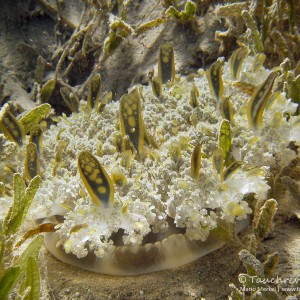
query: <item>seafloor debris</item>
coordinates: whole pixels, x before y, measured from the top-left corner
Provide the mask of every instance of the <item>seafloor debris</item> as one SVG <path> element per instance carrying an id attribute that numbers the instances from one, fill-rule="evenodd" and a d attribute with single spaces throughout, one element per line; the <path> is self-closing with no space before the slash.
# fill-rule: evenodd
<path id="1" fill-rule="evenodd" d="M 25 173 L 29 180 L 40 173 L 43 181 L 37 193 L 32 214 L 39 223 L 50 223 L 57 224 L 55 233 L 46 234 L 46 246 L 59 259 L 96 272 L 121 275 L 138 274 L 169 268 L 184 264 L 220 247 L 224 243 L 212 237 L 224 235 L 224 224 L 230 224 L 231 239 L 235 223 L 238 231 L 246 225 L 253 206 L 248 203 L 249 195 L 255 195 L 256 202 L 263 203 L 266 199 L 269 186 L 266 178 L 270 168 L 282 168 L 297 156 L 296 152 L 289 147 L 291 142 L 299 147 L 299 116 L 293 115 L 298 107 L 281 92 L 272 90 L 274 80 L 278 77 L 277 71 L 270 71 L 261 66 L 254 74 L 252 68 L 255 57 L 246 57 L 236 67 L 236 59 L 232 58 L 229 64 L 221 59 L 207 71 L 207 78 L 201 71 L 192 79 L 175 75 L 173 63 L 167 63 L 162 73 L 168 75 L 165 80 L 160 75 L 161 95 L 153 94 L 151 85 L 142 87 L 137 86 L 121 97 L 119 102 L 106 102 L 100 110 L 92 105 L 97 96 L 96 90 L 102 86 L 96 74 L 89 86 L 90 102 L 81 100 L 71 115 L 60 117 L 57 124 L 45 129 L 42 136 L 35 140 L 32 136 L 26 153 L 25 148 L 30 138 L 12 139 L 9 124 L 5 122 L 8 110 L 7 105 L 1 112 L 2 124 L 5 128 L 1 141 L 1 171 Z M 268 235 L 276 208 L 276 201 L 271 199 L 266 201 L 261 209 L 261 217 L 257 217 L 255 232 L 260 239 Z M 231 84 L 238 77 L 243 82 L 251 83 L 255 88 L 252 98 Z M 41 119 L 30 111 L 32 131 Z M 1 196 L 6 204 L 10 199 L 10 194 L 5 193 Z M 6 186 L 10 185 L 9 178 L 1 179 Z M 23 130 L 22 123 L 16 119 L 13 124 L 17 124 Z M 168 52 L 168 61 L 175 55 Z M 92 87 L 97 79 L 97 89 Z"/>

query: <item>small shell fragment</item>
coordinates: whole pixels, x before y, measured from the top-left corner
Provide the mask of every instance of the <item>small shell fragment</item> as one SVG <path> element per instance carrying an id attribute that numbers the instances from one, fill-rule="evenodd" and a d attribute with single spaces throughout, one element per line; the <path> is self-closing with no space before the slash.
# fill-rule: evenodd
<path id="1" fill-rule="evenodd" d="M 105 170 L 99 162 L 89 151 L 84 151 L 79 154 L 78 161 L 78 170 L 81 178 L 87 190 L 95 204 L 98 208 L 100 203 L 103 203 L 105 207 L 111 206 L 114 201 L 114 188 L 113 183 L 111 179 Z"/>

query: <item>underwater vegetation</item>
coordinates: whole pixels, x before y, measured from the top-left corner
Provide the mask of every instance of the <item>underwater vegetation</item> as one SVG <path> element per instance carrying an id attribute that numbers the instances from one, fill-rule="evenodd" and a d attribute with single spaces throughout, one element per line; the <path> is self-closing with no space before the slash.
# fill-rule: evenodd
<path id="1" fill-rule="evenodd" d="M 172 23 L 178 24 L 178 28 L 184 28 L 187 34 L 192 31 L 190 39 L 197 39 L 198 35 L 204 34 L 200 30 L 199 19 L 208 9 L 211 4 L 216 5 L 214 11 L 219 23 L 224 23 L 225 31 L 215 30 L 215 39 L 220 43 L 219 54 L 227 57 L 239 46 L 246 45 L 253 55 L 259 55 L 262 64 L 271 68 L 284 62 L 286 82 L 285 91 L 294 102 L 299 103 L 299 68 L 297 64 L 300 58 L 298 49 L 299 39 L 299 5 L 297 1 L 234 1 L 224 4 L 224 1 L 164 1 L 157 1 L 151 10 L 145 14 L 143 18 L 137 21 L 130 18 L 130 12 L 140 6 L 133 1 L 85 1 L 82 6 L 82 14 L 77 22 L 72 21 L 72 17 L 65 14 L 64 5 L 54 5 L 52 1 L 40 0 L 36 2 L 57 22 L 56 30 L 57 50 L 51 53 L 51 61 L 54 65 L 54 75 L 48 83 L 48 92 L 40 94 L 41 84 L 47 63 L 46 59 L 40 57 L 37 62 L 35 77 L 36 82 L 33 93 L 40 101 L 50 103 L 58 113 L 66 111 L 60 90 L 62 86 L 66 88 L 70 86 L 75 89 L 79 99 L 83 96 L 92 76 L 99 72 L 103 74 L 108 72 L 104 66 L 110 59 L 117 49 L 134 40 L 142 40 L 142 36 L 149 33 L 156 28 L 166 28 Z M 195 57 L 203 55 L 208 57 L 202 59 L 205 63 L 204 67 L 212 63 L 216 56 L 210 56 L 203 48 L 204 54 L 193 53 Z M 161 8 L 160 12 L 152 17 L 151 11 Z M 106 86 L 108 79 L 104 76 L 101 83 Z M 131 51 L 129 46 L 125 51 Z M 113 87 L 108 87 L 108 91 Z"/>
<path id="2" fill-rule="evenodd" d="M 5 217 L 0 225 L 0 299 L 8 299 L 8 295 L 12 295 L 14 289 L 14 298 L 18 297 L 21 299 L 40 299 L 40 279 L 38 261 L 39 250 L 43 243 L 43 236 L 38 236 L 25 246 L 21 247 L 20 238 L 20 229 L 39 186 L 41 182 L 40 176 L 34 177 L 26 188 L 25 182 L 21 175 L 16 173 L 13 180 L 13 201 Z M 1 184 L 1 193 L 4 193 L 5 186 Z"/>
<path id="3" fill-rule="evenodd" d="M 300 56 L 298 48 L 299 42 L 299 25 L 300 6 L 299 1 L 253 1 L 246 1 L 217 6 L 214 12 L 227 22 L 228 28 L 225 32 L 216 31 L 216 38 L 221 44 L 220 51 L 222 52 L 231 46 L 234 39 L 238 45 L 247 45 L 252 55 L 257 55 L 262 62 L 266 65 L 283 64 L 285 70 L 283 75 L 285 78 L 285 85 L 284 90 L 289 98 L 292 98 L 294 102 L 299 103 L 299 62 Z"/>
<path id="4" fill-rule="evenodd" d="M 237 43 L 246 44 L 253 54 L 264 53 L 267 57 L 268 62 L 274 59 L 281 62 L 288 58 L 291 62 L 294 68 L 299 61 L 299 52 L 297 48 L 299 41 L 299 14 L 300 10 L 298 1 L 255 1 L 244 1 L 217 6 L 215 10 L 216 14 L 225 19 L 228 24 L 228 28 L 227 32 L 216 32 L 216 38 L 220 37 L 226 44 L 225 39 L 235 36 Z"/>
<path id="5" fill-rule="evenodd" d="M 7 282 L 4 298 L 17 286 L 19 295 L 38 294 L 38 279 L 37 260 L 38 250 L 43 241 L 41 236 L 34 239 L 19 257 L 19 248 L 36 234 L 45 233 L 45 246 L 59 260 L 96 272 L 115 275 L 137 275 L 181 266 L 221 247 L 225 242 L 244 249 L 240 251 L 240 258 L 247 272 L 239 276 L 270 276 L 278 260 L 278 253 L 271 253 L 262 264 L 256 257 L 263 247 L 262 242 L 272 231 L 274 216 L 280 204 L 276 200 L 276 188 L 284 186 L 297 199 L 299 195 L 297 183 L 283 171 L 297 160 L 300 137 L 298 53 L 295 48 L 298 37 L 295 28 L 297 20 L 288 5 L 298 5 L 292 1 L 241 2 L 217 7 L 215 12 L 231 24 L 227 34 L 216 33 L 216 37 L 225 48 L 228 36 L 240 33 L 236 36 L 239 47 L 231 55 L 227 62 L 222 56 L 204 71 L 201 67 L 196 73 L 185 76 L 179 75 L 175 67 L 176 52 L 172 43 L 160 43 L 157 69 L 149 71 L 149 85 L 134 85 L 119 99 L 115 99 L 113 93 L 102 89 L 103 76 L 101 66 L 128 37 L 138 36 L 153 28 L 171 20 L 181 26 L 194 27 L 201 5 L 198 1 L 161 1 L 165 9 L 160 18 L 134 26 L 126 21 L 126 10 L 132 1 L 86 1 L 80 24 L 75 25 L 62 17 L 61 22 L 75 31 L 71 35 L 54 54 L 55 70 L 44 83 L 46 60 L 38 57 L 33 93 L 38 104 L 35 108 L 20 115 L 15 114 L 12 107 L 6 103 L 0 109 L 0 146 L 1 216 L 2 224 L 1 247 L 3 271 L 0 275 L 1 284 Z M 96 38 L 97 27 L 103 22 L 107 25 L 102 45 Z M 248 226 L 252 228 L 247 243 L 241 242 L 237 234 Z M 264 67 L 269 53 L 281 62 L 273 69 Z M 231 283 L 233 299 L 246 299 L 239 289 Z M 30 220 L 36 222 L 19 230 L 28 210 Z M 269 20 L 262 11 L 276 13 L 276 18 Z M 278 299 L 276 292 L 263 295 L 267 299 Z M 39 1 L 47 11 L 52 9 L 48 1 Z M 55 114 L 54 110 L 60 106 L 69 113 Z M 281 45 L 269 42 L 268 36 L 278 39 Z M 288 34 L 283 34 L 285 26 L 289 26 Z M 251 282 L 246 281 L 245 285 L 251 288 Z M 285 54 L 289 46 L 293 50 Z M 252 293 L 253 298 L 261 295 Z"/>

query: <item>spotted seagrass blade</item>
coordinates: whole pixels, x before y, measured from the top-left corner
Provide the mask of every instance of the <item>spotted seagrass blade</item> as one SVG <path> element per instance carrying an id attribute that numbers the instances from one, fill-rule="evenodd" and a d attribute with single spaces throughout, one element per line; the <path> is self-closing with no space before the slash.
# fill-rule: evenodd
<path id="1" fill-rule="evenodd" d="M 158 77 L 160 82 L 164 84 L 165 82 L 166 84 L 169 80 L 172 84 L 174 83 L 175 75 L 175 71 L 174 52 L 174 48 L 172 43 L 166 43 L 161 45 L 159 50 L 158 65 Z"/>
<path id="2" fill-rule="evenodd" d="M 9 107 L 7 103 L 1 110 L 0 115 L 0 128 L 6 137 L 20 146 L 24 145 L 23 144 L 24 135 L 23 130 L 19 122 L 9 110 Z"/>
<path id="3" fill-rule="evenodd" d="M 275 69 L 275 70 L 271 72 L 264 82 L 258 87 L 248 103 L 248 107 L 247 111 L 248 119 L 249 126 L 254 129 L 259 129 L 262 125 L 262 118 L 264 110 L 271 93 L 274 82 L 279 73 L 278 69 Z"/>
<path id="4" fill-rule="evenodd" d="M 29 180 L 33 179 L 36 175 L 40 175 L 40 160 L 36 144 L 29 142 L 26 149 L 25 166 L 25 172 L 26 176 Z"/>
<path id="5" fill-rule="evenodd" d="M 144 144 L 144 130 L 143 121 L 141 113 L 141 106 L 140 95 L 137 89 L 135 89 L 129 93 L 122 96 L 120 100 L 120 124 L 121 132 L 123 137 L 128 136 L 136 151 L 139 157 L 143 150 Z"/>
<path id="6" fill-rule="evenodd" d="M 114 188 L 113 183 L 111 179 L 105 170 L 100 163 L 89 151 L 84 151 L 79 154 L 78 161 L 78 168 L 80 176 L 87 190 L 96 206 L 100 206 L 102 202 L 106 208 L 111 206 L 114 201 Z"/>

